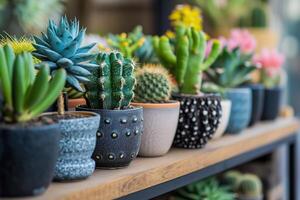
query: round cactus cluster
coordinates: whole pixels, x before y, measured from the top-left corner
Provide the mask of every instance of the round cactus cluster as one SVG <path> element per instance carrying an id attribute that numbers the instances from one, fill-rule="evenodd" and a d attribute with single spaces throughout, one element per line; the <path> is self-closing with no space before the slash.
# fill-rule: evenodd
<path id="1" fill-rule="evenodd" d="M 262 183 L 260 179 L 255 175 L 251 174 L 246 174 L 242 176 L 239 183 L 238 191 L 239 195 L 243 196 L 244 197 L 258 197 L 262 195 Z"/>
<path id="2" fill-rule="evenodd" d="M 134 102 L 151 103 L 160 103 L 168 101 L 170 98 L 172 87 L 172 82 L 170 76 L 167 71 L 162 66 L 156 65 L 145 65 L 145 66 L 137 71 L 136 76 L 137 83 L 135 89 L 135 95 Z"/>

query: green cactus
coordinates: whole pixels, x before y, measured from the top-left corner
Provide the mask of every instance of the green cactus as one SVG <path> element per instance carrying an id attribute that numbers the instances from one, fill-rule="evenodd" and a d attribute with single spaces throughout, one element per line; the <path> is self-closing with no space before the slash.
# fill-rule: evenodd
<path id="1" fill-rule="evenodd" d="M 36 43 L 32 45 L 37 49 L 32 53 L 35 57 L 42 61 L 41 64 L 36 65 L 37 68 L 44 64 L 48 64 L 50 68 L 52 75 L 58 70 L 62 68 L 66 70 L 67 74 L 67 85 L 72 87 L 79 91 L 83 92 L 85 90 L 81 87 L 80 82 L 83 83 L 89 81 L 87 77 L 91 73 L 86 69 L 92 67 L 96 67 L 97 65 L 89 63 L 97 55 L 89 53 L 89 51 L 96 43 L 81 47 L 81 44 L 85 35 L 85 29 L 80 29 L 79 23 L 76 19 L 69 23 L 66 17 L 62 17 L 59 24 L 57 25 L 50 19 L 46 34 L 42 33 L 42 37 L 34 37 Z"/>
<path id="2" fill-rule="evenodd" d="M 238 188 L 242 175 L 239 171 L 232 170 L 230 171 L 229 171 L 225 173 L 224 174 L 222 178 L 222 182 L 224 185 L 228 185 L 233 191 L 236 191 Z"/>
<path id="3" fill-rule="evenodd" d="M 252 198 L 255 197 L 261 197 L 262 195 L 262 183 L 260 179 L 260 178 L 253 174 L 245 174 L 241 177 L 238 188 L 238 192 L 240 196 Z"/>
<path id="4" fill-rule="evenodd" d="M 66 88 L 65 87 L 64 92 L 65 92 L 67 93 L 68 99 L 76 99 L 84 97 L 84 93 L 76 90 L 74 88 L 70 87 Z"/>
<path id="5" fill-rule="evenodd" d="M 172 87 L 172 82 L 167 70 L 165 70 L 162 66 L 158 65 L 149 65 L 149 64 L 144 66 L 136 72 L 136 77 L 137 83 L 134 91 L 135 95 L 134 100 L 135 102 L 150 103 L 160 103 L 168 101 L 170 99 Z"/>
<path id="6" fill-rule="evenodd" d="M 125 58 L 129 58 L 129 59 L 133 58 L 135 52 L 144 44 L 145 40 L 145 39 L 142 34 L 142 28 L 141 26 L 137 26 L 131 33 L 122 33 L 118 35 L 110 34 L 109 35 L 107 41 L 108 44 L 113 48 L 119 51 L 123 54 Z"/>
<path id="7" fill-rule="evenodd" d="M 35 73 L 33 59 L 30 53 L 25 52 L 15 55 L 11 46 L 7 45 L 2 46 L 4 47 L 0 47 L 0 89 L 2 92 L 4 99 L 4 106 L 2 115 L 5 122 L 10 123 L 26 122 L 36 117 L 51 106 L 64 88 L 66 77 L 66 73 L 64 69 L 57 70 L 54 76 L 49 81 L 50 70 L 47 65 L 42 65 L 36 76 Z"/>
<path id="8" fill-rule="evenodd" d="M 176 37 L 174 41 L 175 45 L 173 47 L 169 40 L 166 36 L 158 37 L 154 37 L 153 42 L 154 48 L 161 62 L 175 77 L 181 93 L 190 94 L 196 94 L 200 91 L 201 85 L 201 76 L 203 71 L 206 71 L 219 55 L 221 48 L 220 44 L 217 40 L 213 42 L 212 50 L 205 60 L 206 45 L 206 41 L 204 32 L 197 31 L 193 28 L 186 28 L 182 26 L 178 26 L 176 29 Z"/>
<path id="9" fill-rule="evenodd" d="M 265 9 L 262 4 L 261 6 L 253 8 L 252 13 L 251 11 L 251 15 L 252 27 L 261 28 L 263 28 L 267 26 L 267 17 Z"/>
<path id="10" fill-rule="evenodd" d="M 87 101 L 88 106 L 95 109 L 120 109 L 128 107 L 134 95 L 133 91 L 135 83 L 135 79 L 133 75 L 133 72 L 135 65 L 131 59 L 124 58 L 122 54 L 118 52 L 111 52 L 109 53 L 99 53 L 96 59 L 96 63 L 100 66 L 96 68 L 94 67 L 89 69 L 92 75 L 89 77 L 91 81 L 85 84 L 86 89 L 87 91 L 85 96 Z"/>

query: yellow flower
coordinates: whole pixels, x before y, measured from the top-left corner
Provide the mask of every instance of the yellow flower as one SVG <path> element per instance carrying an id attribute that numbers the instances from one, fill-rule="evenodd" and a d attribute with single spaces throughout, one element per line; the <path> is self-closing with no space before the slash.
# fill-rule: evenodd
<path id="1" fill-rule="evenodd" d="M 171 39 L 171 38 L 175 38 L 175 33 L 169 30 L 167 30 L 165 34 L 167 37 Z"/>
<path id="2" fill-rule="evenodd" d="M 169 16 L 172 26 L 183 25 L 187 27 L 193 27 L 197 30 L 202 30 L 202 22 L 201 11 L 199 8 L 190 6 L 191 5 L 177 5 L 176 7 Z"/>

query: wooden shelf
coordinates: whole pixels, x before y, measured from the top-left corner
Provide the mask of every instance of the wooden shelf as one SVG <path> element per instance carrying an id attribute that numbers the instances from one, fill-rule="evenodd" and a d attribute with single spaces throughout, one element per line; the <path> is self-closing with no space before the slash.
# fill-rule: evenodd
<path id="1" fill-rule="evenodd" d="M 86 199 L 93 200 L 104 200 L 113 199 L 125 196 L 129 194 L 143 190 L 177 178 L 194 172 L 200 170 L 208 168 L 216 164 L 256 149 L 279 141 L 296 134 L 300 126 L 298 119 L 292 118 L 287 119 L 280 119 L 270 122 L 262 123 L 244 131 L 242 134 L 225 136 L 217 140 L 211 142 L 203 149 L 197 150 L 173 149 L 166 155 L 162 157 L 152 158 L 139 158 L 133 161 L 129 167 L 117 170 L 101 170 L 97 169 L 93 175 L 86 180 L 68 183 L 52 183 L 46 193 L 41 196 L 33 198 L 24 198 L 22 199 L 45 200 L 82 200 Z"/>

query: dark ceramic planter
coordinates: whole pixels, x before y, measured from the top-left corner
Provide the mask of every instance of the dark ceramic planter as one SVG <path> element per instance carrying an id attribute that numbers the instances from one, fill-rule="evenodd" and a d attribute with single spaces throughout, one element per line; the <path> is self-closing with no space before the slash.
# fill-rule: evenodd
<path id="1" fill-rule="evenodd" d="M 58 124 L 37 126 L 27 127 L 9 126 L 1 124 L 0 129 L 0 197 L 15 197 L 39 195 L 46 190 L 52 180 L 56 161 L 58 154 L 58 146 L 60 135 L 59 127 Z"/>
<path id="2" fill-rule="evenodd" d="M 220 104 L 221 98 L 215 95 L 194 96 L 182 95 L 177 94 L 173 95 L 173 99 L 180 101 L 180 111 L 178 124 L 174 141 L 173 142 L 173 146 L 181 148 L 190 148 L 188 149 L 202 148 L 212 137 L 218 127 L 222 112 L 221 103 Z"/>
<path id="3" fill-rule="evenodd" d="M 255 197 L 246 197 L 240 196 L 236 199 L 239 200 L 263 200 L 264 199 L 263 196 Z"/>
<path id="4" fill-rule="evenodd" d="M 61 137 L 59 143 L 59 156 L 56 165 L 54 175 L 54 181 L 63 181 L 83 179 L 88 177 L 94 172 L 95 166 L 95 161 L 91 157 L 96 145 L 96 133 L 98 129 L 100 120 L 100 116 L 98 114 L 90 112 L 65 112 L 68 114 L 81 115 L 81 118 L 72 118 L 59 120 L 59 124 L 61 132 Z M 46 113 L 50 116 L 57 113 Z"/>
<path id="5" fill-rule="evenodd" d="M 265 94 L 263 109 L 262 118 L 260 119 L 265 120 L 272 120 L 276 119 L 279 114 L 281 105 L 282 95 L 282 88 L 277 87 L 275 88 L 266 88 L 264 91 L 264 96 Z"/>
<path id="6" fill-rule="evenodd" d="M 255 84 L 251 85 L 247 85 L 247 86 L 252 92 L 252 107 L 251 116 L 249 124 L 249 126 L 252 126 L 259 121 L 260 121 L 262 114 L 263 110 L 264 98 L 264 86 L 259 84 Z"/>
<path id="7" fill-rule="evenodd" d="M 231 101 L 232 103 L 230 117 L 229 122 L 227 128 L 225 132 L 227 133 L 234 134 L 240 133 L 241 131 L 247 127 L 250 121 L 252 106 L 252 93 L 250 89 L 248 88 L 233 88 L 235 89 L 230 89 L 225 93 L 225 97 Z"/>
<path id="8" fill-rule="evenodd" d="M 112 110 L 90 109 L 83 106 L 76 107 L 76 110 L 81 111 L 89 111 L 98 113 L 101 117 L 101 122 L 97 134 L 97 138 L 96 147 L 92 157 L 96 162 L 96 168 L 120 168 L 128 166 L 133 159 L 137 156 L 140 147 L 141 141 L 141 136 L 143 132 L 143 109 L 134 107 L 130 109 L 124 110 Z"/>

